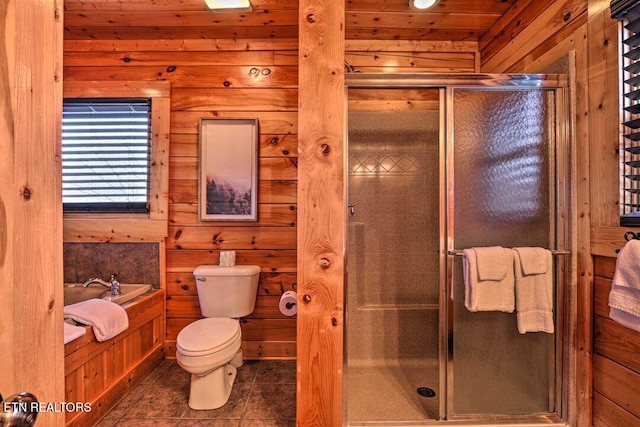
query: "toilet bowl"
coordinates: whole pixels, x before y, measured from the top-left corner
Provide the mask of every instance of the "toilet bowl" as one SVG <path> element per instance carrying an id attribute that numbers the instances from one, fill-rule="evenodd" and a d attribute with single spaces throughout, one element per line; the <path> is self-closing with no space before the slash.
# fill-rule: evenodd
<path id="1" fill-rule="evenodd" d="M 191 384 L 188 404 L 190 408 L 200 410 L 220 408 L 228 401 L 238 368 L 242 365 L 241 340 L 241 332 L 238 320 L 227 318 L 205 318 L 192 323 L 181 330 L 177 337 L 176 359 L 179 366 L 191 374 Z"/>

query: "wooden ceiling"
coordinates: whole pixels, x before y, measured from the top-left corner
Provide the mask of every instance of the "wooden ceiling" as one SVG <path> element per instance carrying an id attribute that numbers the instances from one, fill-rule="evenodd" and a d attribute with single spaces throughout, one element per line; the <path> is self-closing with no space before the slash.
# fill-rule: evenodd
<path id="1" fill-rule="evenodd" d="M 234 13 L 214 13 L 207 9 L 204 0 L 65 0 L 65 40 L 152 39 L 218 39 L 297 38 L 298 0 L 251 0 L 254 9 L 250 12 Z M 436 6 L 426 12 L 420 12 L 409 9 L 408 0 L 346 0 L 346 39 L 354 39 L 478 41 L 517 0 L 440 0 Z"/>

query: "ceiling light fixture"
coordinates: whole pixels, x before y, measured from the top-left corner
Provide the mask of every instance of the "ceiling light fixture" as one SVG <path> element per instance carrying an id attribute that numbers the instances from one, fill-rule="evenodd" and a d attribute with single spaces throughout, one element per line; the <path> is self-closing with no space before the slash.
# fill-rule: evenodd
<path id="1" fill-rule="evenodd" d="M 250 0 L 205 0 L 206 3 L 209 9 L 216 11 L 252 11 Z"/>
<path id="2" fill-rule="evenodd" d="M 437 3 L 438 0 L 409 0 L 409 4 L 412 9 L 417 10 L 424 10 L 429 8 L 433 6 Z"/>

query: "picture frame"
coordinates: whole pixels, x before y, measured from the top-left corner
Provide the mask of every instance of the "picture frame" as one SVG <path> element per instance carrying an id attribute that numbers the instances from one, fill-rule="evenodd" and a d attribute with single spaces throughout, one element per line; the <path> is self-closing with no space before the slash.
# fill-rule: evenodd
<path id="1" fill-rule="evenodd" d="M 257 221 L 258 161 L 258 118 L 201 118 L 199 126 L 199 187 L 198 192 L 199 208 L 199 220 L 204 221 Z"/>

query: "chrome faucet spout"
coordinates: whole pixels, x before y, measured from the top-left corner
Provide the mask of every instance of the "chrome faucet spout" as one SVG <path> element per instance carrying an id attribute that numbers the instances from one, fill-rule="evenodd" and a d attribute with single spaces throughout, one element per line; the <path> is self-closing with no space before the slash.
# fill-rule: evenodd
<path id="1" fill-rule="evenodd" d="M 105 281 L 99 278 L 91 278 L 82 284 L 82 287 L 85 288 L 94 283 L 95 283 L 107 288 L 111 288 L 111 285 Z"/>
<path id="2" fill-rule="evenodd" d="M 119 282 L 116 278 L 116 274 L 112 274 L 108 282 L 105 281 L 99 278 L 92 278 L 83 283 L 81 287 L 85 288 L 94 283 L 98 284 L 106 288 L 110 289 L 112 295 L 115 296 L 121 295 L 121 287 Z"/>

